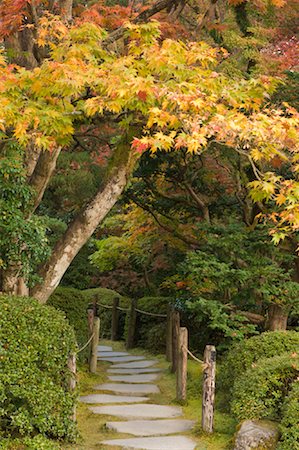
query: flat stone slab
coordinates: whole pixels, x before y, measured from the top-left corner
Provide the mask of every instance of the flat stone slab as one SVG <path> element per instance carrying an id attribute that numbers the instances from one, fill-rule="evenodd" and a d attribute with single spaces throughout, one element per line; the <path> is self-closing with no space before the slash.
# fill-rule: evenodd
<path id="1" fill-rule="evenodd" d="M 116 394 L 125 394 L 129 395 L 150 394 L 160 393 L 159 389 L 156 385 L 152 384 L 121 384 L 105 383 L 107 384 L 103 384 L 95 386 L 94 389 L 98 390 L 107 391 L 111 391 Z"/>
<path id="2" fill-rule="evenodd" d="M 130 418 L 137 419 L 141 418 L 154 419 L 171 418 L 180 416 L 182 413 L 182 409 L 179 407 L 161 405 L 153 404 L 136 404 L 132 405 L 120 405 L 104 406 L 100 406 L 88 407 L 94 414 L 110 415 L 125 418 L 132 419 Z"/>
<path id="3" fill-rule="evenodd" d="M 80 402 L 90 404 L 95 404 L 116 403 L 136 403 L 149 400 L 147 397 L 135 396 L 123 396 L 119 395 L 101 394 L 90 394 L 92 395 L 82 396 L 79 398 Z"/>
<path id="4" fill-rule="evenodd" d="M 130 356 L 127 352 L 123 352 L 105 351 L 106 352 L 100 351 L 98 349 L 98 356 L 105 357 L 113 357 L 126 356 Z"/>
<path id="5" fill-rule="evenodd" d="M 108 376 L 109 380 L 117 382 L 134 383 L 146 383 L 151 382 L 157 379 L 160 376 L 157 374 L 138 374 L 136 375 L 122 375 Z"/>
<path id="6" fill-rule="evenodd" d="M 105 356 L 97 356 L 97 359 L 103 361 L 113 362 L 115 363 L 139 361 L 139 360 L 143 360 L 146 358 L 143 356 L 136 356 L 130 355 L 128 356 L 118 356 L 120 357 L 114 356 L 107 357 Z"/>
<path id="7" fill-rule="evenodd" d="M 195 450 L 196 444 L 192 440 L 184 436 L 175 436 L 171 437 L 158 437 L 140 438 L 122 439 L 118 439 L 102 441 L 101 444 L 115 446 L 119 446 L 123 449 L 132 449 L 155 450 Z"/>
<path id="8" fill-rule="evenodd" d="M 158 361 L 150 360 L 143 360 L 145 361 L 140 361 L 124 363 L 120 364 L 113 364 L 112 369 L 121 368 L 145 368 L 150 367 L 158 363 Z"/>
<path id="9" fill-rule="evenodd" d="M 196 421 L 186 420 L 182 420 L 178 419 L 170 420 L 164 419 L 162 420 L 135 420 L 119 422 L 107 422 L 106 427 L 119 433 L 123 433 L 132 434 L 136 436 L 151 436 L 164 435 L 184 432 L 190 430 L 194 425 Z"/>
<path id="10" fill-rule="evenodd" d="M 132 368 L 124 369 L 126 368 L 113 369 L 114 366 L 106 371 L 111 374 L 125 374 L 132 375 L 144 373 L 161 373 L 162 371 L 162 369 L 156 368 Z"/>
<path id="11" fill-rule="evenodd" d="M 100 352 L 112 352 L 113 350 L 113 348 L 109 346 L 104 346 L 100 345 L 98 346 L 97 347 L 97 351 Z"/>

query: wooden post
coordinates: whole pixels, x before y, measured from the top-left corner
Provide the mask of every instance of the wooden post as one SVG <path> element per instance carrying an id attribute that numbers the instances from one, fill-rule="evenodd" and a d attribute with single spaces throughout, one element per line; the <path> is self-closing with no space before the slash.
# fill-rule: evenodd
<path id="1" fill-rule="evenodd" d="M 111 331 L 111 339 L 112 341 L 116 341 L 118 336 L 118 332 L 119 312 L 118 308 L 119 304 L 119 298 L 117 297 L 116 296 L 113 300 L 112 318 Z"/>
<path id="2" fill-rule="evenodd" d="M 137 315 L 136 309 L 137 305 L 137 299 L 132 299 L 131 304 L 130 313 L 129 311 L 128 327 L 127 336 L 126 349 L 130 349 L 134 347 L 135 336 L 135 332 Z"/>
<path id="3" fill-rule="evenodd" d="M 166 336 L 166 360 L 170 362 L 172 361 L 172 308 L 170 304 L 167 311 Z"/>
<path id="4" fill-rule="evenodd" d="M 100 321 L 99 317 L 95 317 L 94 319 L 93 326 L 93 338 L 91 342 L 91 349 L 89 365 L 89 369 L 91 373 L 96 373 L 97 367 L 97 349 L 99 341 Z"/>
<path id="5" fill-rule="evenodd" d="M 172 315 L 172 362 L 171 373 L 175 373 L 177 369 L 178 351 L 178 340 L 180 324 L 180 315 L 179 311 L 173 310 Z"/>
<path id="6" fill-rule="evenodd" d="M 188 330 L 184 327 L 180 327 L 179 331 L 178 342 L 178 352 L 177 375 L 177 401 L 185 401 L 187 397 L 187 359 L 188 353 L 187 355 L 188 341 Z"/>
<path id="7" fill-rule="evenodd" d="M 69 385 L 69 389 L 70 391 L 74 391 L 76 387 L 76 354 L 74 353 L 70 355 L 69 354 L 67 366 L 70 372 Z M 75 421 L 76 419 L 76 406 L 75 404 L 72 416 L 72 420 Z"/>
<path id="8" fill-rule="evenodd" d="M 203 382 L 202 405 L 202 428 L 204 432 L 212 433 L 213 431 L 214 414 L 215 392 L 215 385 L 216 363 L 216 351 L 215 347 L 211 345 L 207 345 L 204 352 L 204 361 Z"/>

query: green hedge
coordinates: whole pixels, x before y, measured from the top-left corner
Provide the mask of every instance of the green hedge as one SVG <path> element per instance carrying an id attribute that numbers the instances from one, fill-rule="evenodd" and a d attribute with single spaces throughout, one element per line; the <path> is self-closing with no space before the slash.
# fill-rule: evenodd
<path id="1" fill-rule="evenodd" d="M 62 447 L 57 443 L 46 438 L 41 435 L 38 435 L 32 438 L 28 437 L 17 439 L 1 439 L 0 444 L 0 449 L 3 450 L 62 450 Z"/>
<path id="2" fill-rule="evenodd" d="M 285 400 L 282 410 L 282 420 L 280 426 L 281 438 L 277 450 L 294 450 L 299 449 L 299 382 L 297 379 L 292 385 L 289 393 Z"/>
<path id="3" fill-rule="evenodd" d="M 218 386 L 229 395 L 233 389 L 235 381 L 248 369 L 261 358 L 269 358 L 287 352 L 293 352 L 299 349 L 299 333 L 295 331 L 273 331 L 271 332 L 265 332 L 259 335 L 250 338 L 234 345 L 229 352 L 225 355 L 220 374 L 219 373 Z"/>
<path id="4" fill-rule="evenodd" d="M 68 383 L 71 375 L 67 367 L 68 356 L 77 349 L 73 330 L 67 322 L 63 314 L 52 307 L 41 305 L 34 299 L 18 297 L 0 296 L 0 432 L 3 437 L 23 435 L 33 436 L 38 433 L 45 435 L 49 437 L 73 441 L 76 436 L 76 426 L 71 417 L 77 395 L 68 391 Z"/>
<path id="5" fill-rule="evenodd" d="M 299 356 L 295 353 L 291 354 L 288 352 L 281 355 L 270 358 L 259 359 L 251 368 L 247 370 L 236 381 L 232 393 L 232 399 L 231 408 L 232 412 L 239 420 L 252 419 L 260 419 L 267 418 L 276 420 L 280 420 L 282 416 L 282 407 L 284 400 L 290 389 L 291 384 L 299 377 Z"/>
<path id="6" fill-rule="evenodd" d="M 145 315 L 139 313 L 137 314 L 136 339 L 136 345 L 140 346 L 149 350 L 154 353 L 164 353 L 166 345 L 166 318 L 163 318 Z M 138 300 L 137 308 L 144 311 L 153 313 L 166 315 L 169 303 L 171 302 L 171 298 L 167 297 L 143 297 Z"/>

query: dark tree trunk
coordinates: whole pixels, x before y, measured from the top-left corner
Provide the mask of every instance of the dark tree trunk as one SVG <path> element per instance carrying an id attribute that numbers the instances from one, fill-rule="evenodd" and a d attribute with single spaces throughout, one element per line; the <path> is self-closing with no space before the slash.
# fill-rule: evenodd
<path id="1" fill-rule="evenodd" d="M 270 331 L 285 331 L 287 328 L 287 323 L 289 312 L 289 310 L 280 306 L 280 305 L 273 304 L 269 306 L 268 314 L 267 329 Z"/>

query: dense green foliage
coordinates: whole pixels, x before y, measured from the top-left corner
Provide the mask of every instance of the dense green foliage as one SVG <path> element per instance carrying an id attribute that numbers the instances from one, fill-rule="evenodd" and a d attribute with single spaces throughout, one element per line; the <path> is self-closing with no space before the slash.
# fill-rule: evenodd
<path id="1" fill-rule="evenodd" d="M 266 418 L 279 420 L 282 416 L 281 408 L 285 397 L 290 389 L 292 382 L 298 378 L 299 372 L 299 358 L 296 353 L 292 354 L 288 352 L 271 358 L 263 358 L 254 363 L 252 367 L 248 369 L 236 380 L 232 394 L 232 412 L 239 420 L 250 419 L 259 419 Z"/>
<path id="2" fill-rule="evenodd" d="M 50 440 L 46 438 L 41 435 L 38 435 L 32 438 L 28 437 L 17 439 L 1 439 L 0 444 L 0 449 L 3 450 L 60 450 L 61 446 L 56 442 Z"/>
<path id="3" fill-rule="evenodd" d="M 62 314 L 51 307 L 41 305 L 34 299 L 18 297 L 0 296 L 0 428 L 2 436 L 34 435 L 38 432 L 49 437 L 70 440 L 74 440 L 76 436 L 76 426 L 71 417 L 76 397 L 74 393 L 68 391 L 68 383 L 71 375 L 67 367 L 68 357 L 76 348 L 74 333 Z"/>
<path id="4" fill-rule="evenodd" d="M 281 437 L 279 447 L 278 445 L 278 450 L 294 450 L 299 448 L 299 420 L 298 416 L 299 408 L 299 383 L 297 379 L 292 385 L 290 390 L 285 400 L 282 410 L 282 420 L 280 426 Z"/>
<path id="5" fill-rule="evenodd" d="M 229 393 L 233 388 L 236 381 L 261 358 L 270 358 L 287 352 L 291 353 L 297 351 L 299 347 L 299 333 L 294 331 L 281 332 L 277 331 L 275 332 L 265 332 L 257 336 L 255 336 L 234 345 L 231 348 L 225 356 L 221 372 L 219 375 L 219 382 L 221 389 Z"/>

